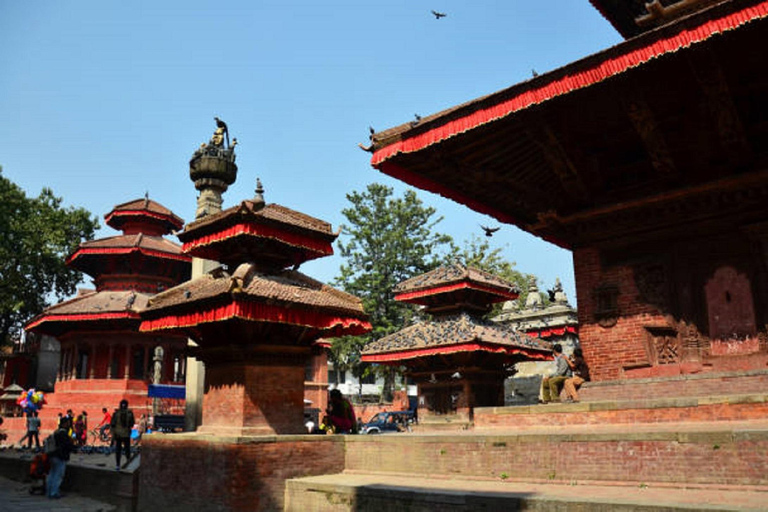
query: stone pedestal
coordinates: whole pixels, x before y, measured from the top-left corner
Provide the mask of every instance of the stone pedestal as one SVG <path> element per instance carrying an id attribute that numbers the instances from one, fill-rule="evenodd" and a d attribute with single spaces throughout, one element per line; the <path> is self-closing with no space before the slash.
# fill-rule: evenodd
<path id="1" fill-rule="evenodd" d="M 419 404 L 419 422 L 430 424 L 437 423 L 470 423 L 473 418 L 473 407 L 497 406 L 504 403 L 504 381 L 507 374 L 502 370 L 485 370 L 477 369 L 447 374 L 436 374 L 414 376 L 418 386 Z"/>
<path id="2" fill-rule="evenodd" d="M 287 357 L 283 354 L 267 354 L 240 359 L 224 361 L 204 356 L 206 371 L 205 394 L 203 400 L 202 426 L 197 430 L 202 433 L 212 433 L 218 435 L 241 436 L 287 434 L 299 434 L 306 433 L 303 420 L 304 406 L 304 388 L 305 368 L 309 353 L 309 347 L 305 352 Z M 269 347 L 271 351 L 278 352 L 282 347 Z M 284 352 L 291 352 L 286 346 Z"/>

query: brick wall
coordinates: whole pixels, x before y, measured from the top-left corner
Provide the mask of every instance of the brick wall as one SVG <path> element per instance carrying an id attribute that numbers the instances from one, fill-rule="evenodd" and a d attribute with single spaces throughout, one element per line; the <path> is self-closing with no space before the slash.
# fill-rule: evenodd
<path id="1" fill-rule="evenodd" d="M 459 478 L 499 478 L 503 475 L 511 479 L 540 480 L 562 483 L 595 480 L 610 481 L 740 485 L 768 485 L 768 458 L 764 456 L 768 448 L 768 434 L 764 431 L 741 432 L 737 431 L 682 433 L 656 431 L 606 434 L 564 433 L 560 435 L 463 435 L 421 436 L 406 435 L 386 436 L 352 436 L 347 439 L 346 470 L 370 473 L 392 473 Z"/>
<path id="2" fill-rule="evenodd" d="M 308 436 L 237 438 L 219 438 L 190 434 L 151 435 L 143 440 L 138 509 L 142 511 L 194 511 L 199 512 L 229 510 L 283 510 L 285 480 L 294 477 L 339 473 L 344 469 L 344 436 Z"/>
<path id="3" fill-rule="evenodd" d="M 661 254 L 652 247 L 645 252 L 628 249 L 607 254 L 595 248 L 582 248 L 574 251 L 574 266 L 578 299 L 579 331 L 580 341 L 594 381 L 659 377 L 708 372 L 764 369 L 768 364 L 768 337 L 763 326 L 756 332 L 748 332 L 752 324 L 732 311 L 750 308 L 738 306 L 754 300 L 759 305 L 761 285 L 748 286 L 748 278 L 757 279 L 760 273 L 753 269 L 754 276 L 750 277 L 749 259 L 737 243 L 730 244 L 729 239 L 714 245 L 735 251 L 724 255 L 701 250 L 681 244 Z M 731 323 L 739 328 L 731 337 L 710 339 L 706 333 L 713 328 L 730 332 Z M 661 262 L 650 273 L 643 270 L 642 257 L 652 257 Z M 606 313 L 607 297 L 613 299 L 616 314 Z M 719 308 L 713 306 L 715 299 L 733 303 Z M 713 315 L 712 311 L 730 311 L 729 316 Z M 713 274 L 733 277 L 715 280 Z M 722 272 L 731 265 L 739 271 Z M 763 325 L 760 313 L 756 325 Z"/>
<path id="4" fill-rule="evenodd" d="M 672 398 L 652 400 L 638 400 L 573 404 L 538 406 L 520 406 L 514 407 L 480 408 L 475 410 L 474 426 L 476 430 L 491 428 L 502 428 L 509 429 L 545 426 L 602 425 L 627 425 L 690 422 L 720 422 L 754 420 L 764 420 L 768 415 L 768 394 L 758 395 L 695 398 Z"/>

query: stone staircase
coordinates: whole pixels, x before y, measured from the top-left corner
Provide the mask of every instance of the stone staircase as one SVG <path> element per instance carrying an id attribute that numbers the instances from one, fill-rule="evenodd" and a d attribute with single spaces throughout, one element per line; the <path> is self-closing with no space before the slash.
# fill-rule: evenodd
<path id="1" fill-rule="evenodd" d="M 741 393 L 635 399 L 619 393 L 619 399 L 598 399 L 576 403 L 475 409 L 474 429 L 375 436 L 350 436 L 345 439 L 345 470 L 339 474 L 287 480 L 284 510 L 345 511 L 374 510 L 420 511 L 519 510 L 629 510 L 656 511 L 687 510 L 768 510 L 768 393 Z M 695 384 L 708 391 L 715 387 L 705 379 Z M 645 383 L 646 391 L 653 388 L 653 383 Z"/>

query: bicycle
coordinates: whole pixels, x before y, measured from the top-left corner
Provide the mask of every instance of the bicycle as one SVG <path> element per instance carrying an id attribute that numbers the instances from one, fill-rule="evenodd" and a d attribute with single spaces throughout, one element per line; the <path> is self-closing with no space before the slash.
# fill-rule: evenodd
<path id="1" fill-rule="evenodd" d="M 99 442 L 103 444 L 110 445 L 112 444 L 111 426 L 107 424 L 101 427 L 98 426 L 89 431 L 90 445 L 95 446 Z"/>

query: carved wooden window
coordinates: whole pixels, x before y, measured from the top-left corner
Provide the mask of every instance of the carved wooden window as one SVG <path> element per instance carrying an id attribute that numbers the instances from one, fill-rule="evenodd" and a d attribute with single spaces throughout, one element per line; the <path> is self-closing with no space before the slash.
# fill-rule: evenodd
<path id="1" fill-rule="evenodd" d="M 674 364 L 680 362 L 681 348 L 680 340 L 676 329 L 666 328 L 645 327 L 648 332 L 648 349 L 649 359 L 652 365 L 657 365 Z"/>
<path id="2" fill-rule="evenodd" d="M 594 293 L 595 301 L 595 318 L 600 325 L 604 327 L 609 327 L 615 325 L 619 315 L 618 302 L 618 287 L 611 285 L 604 285 L 595 289 Z"/>

